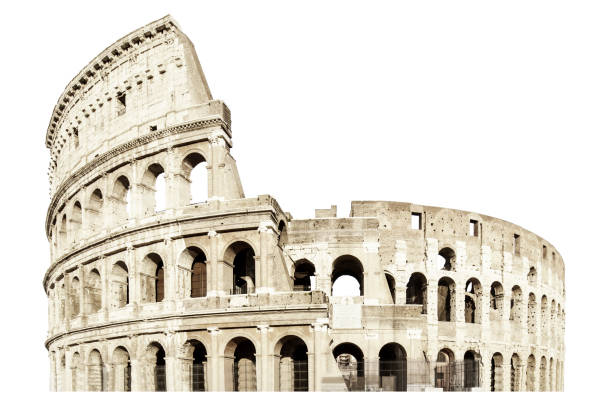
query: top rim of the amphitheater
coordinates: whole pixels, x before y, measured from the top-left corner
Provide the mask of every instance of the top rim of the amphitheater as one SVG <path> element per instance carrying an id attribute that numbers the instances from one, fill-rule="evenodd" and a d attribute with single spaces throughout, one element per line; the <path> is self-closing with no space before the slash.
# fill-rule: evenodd
<path id="1" fill-rule="evenodd" d="M 131 41 L 140 36 L 144 35 L 149 32 L 162 30 L 169 25 L 180 31 L 180 27 L 176 20 L 169 14 L 165 16 L 140 27 L 123 36 L 99 53 L 87 64 L 79 72 L 67 85 L 59 97 L 53 110 L 46 134 L 45 142 L 46 148 L 51 148 L 55 134 L 55 128 L 53 124 L 59 122 L 67 110 L 63 108 L 67 105 L 75 94 L 73 91 L 80 89 L 82 84 L 81 80 L 87 81 L 88 72 L 94 72 L 98 70 L 94 66 L 108 56 L 112 62 L 116 58 L 110 58 L 112 51 Z"/>

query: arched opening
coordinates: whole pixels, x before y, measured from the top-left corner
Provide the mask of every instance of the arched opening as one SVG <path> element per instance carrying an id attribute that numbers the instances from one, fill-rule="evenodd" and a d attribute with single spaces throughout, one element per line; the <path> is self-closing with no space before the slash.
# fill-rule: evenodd
<path id="1" fill-rule="evenodd" d="M 531 267 L 529 271 L 527 276 L 528 284 L 532 286 L 535 286 L 537 283 L 537 273 L 535 267 Z"/>
<path id="2" fill-rule="evenodd" d="M 188 181 L 185 187 L 185 194 L 184 205 L 189 204 L 205 202 L 208 198 L 208 177 L 207 164 L 204 157 L 198 153 L 191 153 L 183 159 L 182 166 L 183 172 Z"/>
<path id="3" fill-rule="evenodd" d="M 482 321 L 482 286 L 478 279 L 472 278 L 466 282 L 465 295 L 465 306 L 464 310 L 465 314 L 465 323 L 473 323 L 480 324 Z"/>
<path id="4" fill-rule="evenodd" d="M 147 391 L 166 392 L 166 364 L 165 359 L 166 355 L 162 346 L 158 342 L 153 342 L 148 345 L 145 352 L 144 364 L 143 371 L 144 371 L 145 389 Z"/>
<path id="5" fill-rule="evenodd" d="M 87 379 L 88 385 L 87 390 L 97 392 L 106 391 L 104 383 L 105 383 L 103 364 L 102 358 L 100 352 L 95 349 L 90 352 L 88 362 L 87 371 Z"/>
<path id="6" fill-rule="evenodd" d="M 83 219 L 82 208 L 80 202 L 76 201 L 73 206 L 71 217 L 71 229 L 72 239 L 73 243 L 77 243 L 81 238 L 81 230 Z"/>
<path id="7" fill-rule="evenodd" d="M 532 293 L 529 294 L 528 307 L 528 333 L 531 334 L 535 334 L 536 332 L 536 311 L 537 305 L 535 295 Z"/>
<path id="8" fill-rule="evenodd" d="M 492 356 L 491 363 L 491 378 L 490 387 L 491 391 L 503 391 L 503 357 L 500 353 L 496 353 Z"/>
<path id="9" fill-rule="evenodd" d="M 123 347 L 119 346 L 114 351 L 112 357 L 112 391 L 131 391 L 131 366 L 129 352 Z"/>
<path id="10" fill-rule="evenodd" d="M 339 257 L 333 262 L 331 278 L 332 288 L 332 296 L 364 296 L 363 277 L 363 267 L 361 263 L 356 257 L 349 255 L 344 255 Z"/>
<path id="11" fill-rule="evenodd" d="M 157 212 L 165 210 L 166 206 L 165 175 L 164 169 L 158 162 L 153 164 L 149 165 L 142 178 L 142 203 L 144 211 L 144 216 L 149 216 Z"/>
<path id="12" fill-rule="evenodd" d="M 541 333 L 542 337 L 547 337 L 547 333 L 548 313 L 547 314 L 548 306 L 548 301 L 546 295 L 543 295 L 541 299 L 541 311 L 540 315 L 541 325 Z"/>
<path id="13" fill-rule="evenodd" d="M 289 335 L 280 339 L 275 348 L 275 354 L 277 356 L 277 382 L 276 391 L 308 391 L 308 350 L 304 341 L 297 336 Z"/>
<path id="14" fill-rule="evenodd" d="M 89 211 L 88 216 L 91 233 L 97 233 L 99 228 L 103 227 L 104 219 L 103 208 L 104 202 L 102 193 L 100 189 L 96 189 L 90 194 L 89 205 Z"/>
<path id="15" fill-rule="evenodd" d="M 530 355 L 528 358 L 527 362 L 526 379 L 526 391 L 530 392 L 534 392 L 535 390 L 535 371 L 536 361 L 534 355 Z"/>
<path id="16" fill-rule="evenodd" d="M 256 350 L 254 344 L 248 339 L 244 337 L 236 337 L 229 342 L 225 350 L 225 355 L 226 391 L 233 391 L 246 392 L 257 391 L 256 364 Z"/>
<path id="17" fill-rule="evenodd" d="M 83 364 L 82 359 L 79 353 L 75 352 L 72 356 L 71 365 L 70 367 L 71 371 L 71 391 L 84 391 L 84 386 Z"/>
<path id="18" fill-rule="evenodd" d="M 256 284 L 255 252 L 251 246 L 245 242 L 240 241 L 232 244 L 226 251 L 224 258 L 225 264 L 232 270 L 231 277 L 231 294 L 249 294 L 255 292 Z M 228 277 L 226 272 L 224 278 Z"/>
<path id="19" fill-rule="evenodd" d="M 455 365 L 455 357 L 453 351 L 445 348 L 439 351 L 436 359 L 435 372 L 435 388 L 441 388 L 445 391 L 454 391 L 457 387 L 457 379 Z"/>
<path id="20" fill-rule="evenodd" d="M 66 214 L 64 214 L 61 220 L 59 234 L 60 248 L 64 249 L 65 247 L 66 249 L 67 241 L 67 218 Z"/>
<path id="21" fill-rule="evenodd" d="M 523 306 L 522 295 L 522 290 L 518 285 L 514 285 L 512 289 L 512 294 L 510 308 L 510 313 L 509 320 L 516 322 L 519 326 L 521 323 Z"/>
<path id="22" fill-rule="evenodd" d="M 185 283 L 185 297 L 197 298 L 207 296 L 207 259 L 203 250 L 195 246 L 190 246 L 181 253 L 178 259 L 178 267 L 177 271 Z"/>
<path id="23" fill-rule="evenodd" d="M 309 260 L 303 259 L 296 262 L 295 267 L 293 291 L 311 291 L 315 286 L 315 267 Z"/>
<path id="24" fill-rule="evenodd" d="M 549 363 L 549 379 L 548 390 L 551 391 L 555 391 L 554 386 L 554 380 L 553 382 L 554 374 L 554 361 L 553 357 L 551 357 Z"/>
<path id="25" fill-rule="evenodd" d="M 464 353 L 463 371 L 464 373 L 464 387 L 466 390 L 479 387 L 480 385 L 480 357 L 474 350 L 469 350 Z"/>
<path id="26" fill-rule="evenodd" d="M 383 346 L 379 352 L 379 374 L 380 378 L 379 387 L 384 391 L 407 391 L 407 365 L 406 352 L 402 346 L 397 343 L 388 343 Z"/>
<path id="27" fill-rule="evenodd" d="M 521 366 L 522 366 L 520 358 L 518 354 L 514 353 L 511 358 L 511 368 L 510 391 L 515 392 L 521 391 L 520 387 L 521 381 Z"/>
<path id="28" fill-rule="evenodd" d="M 73 319 L 77 317 L 80 313 L 80 281 L 76 276 L 72 278 L 70 288 L 70 318 Z"/>
<path id="29" fill-rule="evenodd" d="M 122 175 L 123 176 L 118 177 L 114 184 L 112 199 L 113 202 L 112 209 L 113 216 L 116 223 L 122 223 L 128 220 L 130 216 L 130 206 L 129 204 L 131 200 L 131 187 L 128 178 Z"/>
<path id="30" fill-rule="evenodd" d="M 549 328 L 550 336 L 551 336 L 555 337 L 556 321 L 556 316 L 557 308 L 556 301 L 553 299 L 551 303 L 550 313 Z"/>
<path id="31" fill-rule="evenodd" d="M 456 255 L 454 250 L 448 247 L 440 249 L 438 256 L 438 268 L 442 270 L 453 271 L 455 270 Z"/>
<path id="32" fill-rule="evenodd" d="M 96 269 L 92 269 L 87 275 L 85 290 L 85 300 L 86 304 L 85 313 L 88 315 L 96 313 L 101 309 L 101 278 L 99 273 Z"/>
<path id="33" fill-rule="evenodd" d="M 438 321 L 455 321 L 455 283 L 450 277 L 442 277 L 438 283 Z"/>
<path id="34" fill-rule="evenodd" d="M 141 275 L 141 279 L 143 291 L 142 296 L 142 301 L 145 303 L 161 302 L 164 298 L 164 285 L 165 279 L 164 264 L 162 259 L 157 253 L 149 253 L 144 259 L 144 266 Z"/>
<path id="35" fill-rule="evenodd" d="M 342 343 L 333 348 L 333 356 L 337 363 L 339 370 L 342 375 L 348 391 L 365 391 L 365 382 L 364 357 L 363 353 L 359 347 L 352 343 Z"/>
<path id="36" fill-rule="evenodd" d="M 395 285 L 395 281 L 394 277 L 390 274 L 385 272 L 385 276 L 387 284 L 388 289 L 392 300 L 392 304 L 396 303 L 395 299 L 396 299 Z"/>
<path id="37" fill-rule="evenodd" d="M 129 285 L 128 270 L 126 264 L 122 260 L 113 265 L 111 272 L 111 290 L 109 306 L 111 310 L 121 308 L 125 306 L 129 303 Z"/>
<path id="38" fill-rule="evenodd" d="M 287 242 L 287 232 L 285 222 L 281 220 L 278 226 L 279 235 L 278 240 L 279 238 L 278 245 L 282 248 L 283 248 Z"/>
<path id="39" fill-rule="evenodd" d="M 422 311 L 423 315 L 427 313 L 427 280 L 423 274 L 419 272 L 414 272 L 410 277 L 406 290 L 406 304 L 423 305 Z"/>
<path id="40" fill-rule="evenodd" d="M 203 392 L 208 390 L 207 379 L 208 379 L 207 354 L 206 349 L 202 343 L 196 340 L 190 340 L 184 345 L 185 355 L 185 369 L 186 376 L 191 378 L 190 387 L 191 385 L 191 391 L 196 392 Z"/>
<path id="41" fill-rule="evenodd" d="M 489 317 L 491 321 L 497 320 L 501 320 L 503 316 L 503 306 L 504 296 L 502 284 L 496 281 L 491 285 L 490 294 L 490 302 Z"/>
<path id="42" fill-rule="evenodd" d="M 547 362 L 546 357 L 542 356 L 541 358 L 540 365 L 540 379 L 539 383 L 541 392 L 547 391 L 547 374 L 546 376 Z"/>

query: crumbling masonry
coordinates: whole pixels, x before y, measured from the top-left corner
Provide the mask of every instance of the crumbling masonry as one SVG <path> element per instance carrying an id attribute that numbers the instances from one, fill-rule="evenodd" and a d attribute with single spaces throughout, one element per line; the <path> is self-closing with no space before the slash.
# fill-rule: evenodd
<path id="1" fill-rule="evenodd" d="M 158 390 L 176 391 L 473 390 L 554 391 L 563 389 L 565 294 L 563 260 L 552 244 L 516 225 L 476 213 L 397 202 L 353 202 L 349 218 L 337 218 L 335 209 L 316 210 L 314 219 L 294 219 L 268 194 L 246 199 L 231 150 L 233 143 L 229 108 L 221 101 L 213 99 L 193 46 L 169 15 L 123 37 L 94 58 L 66 87 L 53 111 L 45 140 L 51 156 L 49 174 L 52 195 L 45 226 L 51 250 L 51 264 L 42 281 L 48 297 L 50 381 L 51 390 L 123 391 Z"/>

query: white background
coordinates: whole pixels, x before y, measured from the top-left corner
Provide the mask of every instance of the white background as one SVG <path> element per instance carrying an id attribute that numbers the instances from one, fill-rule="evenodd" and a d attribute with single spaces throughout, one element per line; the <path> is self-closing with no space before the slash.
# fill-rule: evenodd
<path id="1" fill-rule="evenodd" d="M 3 389 L 50 405 L 76 401 L 73 397 L 44 394 L 48 387 L 48 358 L 44 345 L 47 327 L 47 306 L 41 280 L 50 260 L 43 226 L 49 201 L 46 171 L 49 157 L 43 141 L 52 110 L 65 85 L 95 56 L 114 41 L 141 26 L 171 13 L 194 43 L 214 97 L 225 100 L 233 112 L 234 153 L 247 196 L 270 193 L 296 218 L 313 217 L 315 209 L 337 204 L 340 216 L 348 215 L 351 200 L 396 200 L 475 211 L 517 223 L 552 242 L 565 260 L 567 293 L 565 387 L 571 397 L 544 395 L 538 401 L 580 402 L 608 390 L 610 363 L 611 284 L 610 155 L 612 88 L 612 14 L 604 1 L 533 1 L 323 2 L 261 2 L 92 1 L 4 4 L 2 16 L 2 218 L 2 355 L 0 361 Z M 381 396 L 352 396 L 351 403 L 377 403 Z M 105 405 L 111 396 L 88 396 L 87 404 Z M 285 396 L 283 401 L 300 402 L 330 398 L 323 396 L 296 399 Z M 496 403 L 503 398 L 482 395 L 478 400 Z M 236 400 L 218 396 L 215 401 L 229 403 Z M 466 396 L 452 396 L 458 401 L 469 402 Z"/>

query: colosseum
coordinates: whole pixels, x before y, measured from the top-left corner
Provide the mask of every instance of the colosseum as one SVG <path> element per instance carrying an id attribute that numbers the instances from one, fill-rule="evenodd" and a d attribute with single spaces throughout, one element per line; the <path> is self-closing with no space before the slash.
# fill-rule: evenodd
<path id="1" fill-rule="evenodd" d="M 336 207 L 315 210 L 313 219 L 295 219 L 269 195 L 245 197 L 234 157 L 230 110 L 221 100 L 213 99 L 192 43 L 169 15 L 120 38 L 87 64 L 66 87 L 55 106 L 45 138 L 50 154 L 49 176 L 51 200 L 45 220 L 52 261 L 42 280 L 48 299 L 48 334 L 46 342 L 50 363 L 50 389 L 56 391 L 563 391 L 565 298 L 563 259 L 551 243 L 517 225 L 481 214 L 402 202 L 353 201 L 348 218 L 337 217 Z"/>

